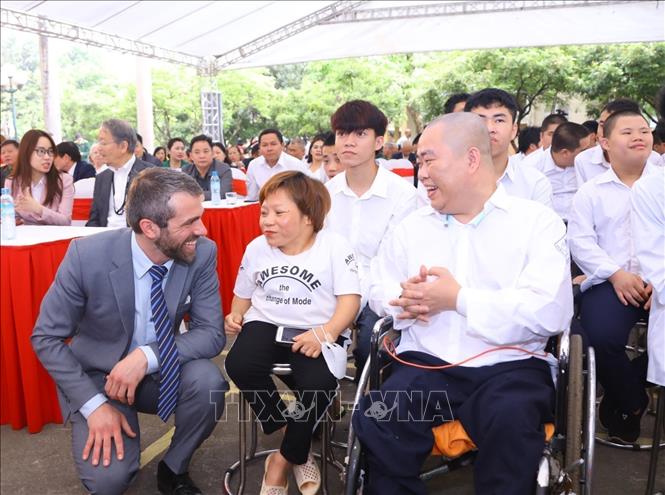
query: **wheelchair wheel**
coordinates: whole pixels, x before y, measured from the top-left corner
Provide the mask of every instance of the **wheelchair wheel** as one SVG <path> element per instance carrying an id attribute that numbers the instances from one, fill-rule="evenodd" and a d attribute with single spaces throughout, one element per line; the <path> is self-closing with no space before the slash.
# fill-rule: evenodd
<path id="1" fill-rule="evenodd" d="M 578 335 L 570 335 L 570 343 L 568 373 L 566 437 L 566 445 L 564 459 L 565 466 L 569 467 L 574 463 L 582 458 L 583 411 L 584 397 L 583 358 L 582 338 Z M 580 477 L 580 467 L 576 467 L 569 473 L 575 493 L 579 493 Z"/>

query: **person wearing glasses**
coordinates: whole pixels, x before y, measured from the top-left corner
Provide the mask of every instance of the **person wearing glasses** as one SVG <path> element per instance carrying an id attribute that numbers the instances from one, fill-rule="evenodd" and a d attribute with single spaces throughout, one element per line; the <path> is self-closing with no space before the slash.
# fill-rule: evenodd
<path id="1" fill-rule="evenodd" d="M 85 226 L 106 227 L 126 227 L 125 209 L 127 193 L 132 180 L 141 171 L 154 165 L 137 158 L 134 153 L 137 141 L 137 135 L 134 129 L 125 121 L 117 119 L 110 119 L 103 122 L 98 134 L 98 149 L 103 162 L 108 165 L 108 169 L 98 173 L 95 183 L 92 204 L 89 219 Z"/>
<path id="2" fill-rule="evenodd" d="M 74 194 L 73 178 L 69 174 L 59 172 L 57 168 L 53 166 L 56 149 L 55 143 L 49 134 L 41 130 L 32 129 L 24 134 L 20 143 L 16 167 L 10 177 L 6 179 L 4 186 L 9 188 L 14 199 L 18 223 L 48 225 L 70 225 Z"/>

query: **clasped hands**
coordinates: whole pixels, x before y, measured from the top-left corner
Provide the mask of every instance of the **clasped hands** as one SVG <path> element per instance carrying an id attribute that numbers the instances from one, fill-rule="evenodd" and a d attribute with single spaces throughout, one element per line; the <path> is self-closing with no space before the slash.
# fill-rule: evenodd
<path id="1" fill-rule="evenodd" d="M 19 213 L 25 214 L 26 213 L 33 213 L 40 216 L 44 207 L 33 197 L 29 188 L 27 188 L 22 191 L 23 194 L 15 200 L 15 210 Z"/>
<path id="2" fill-rule="evenodd" d="M 402 292 L 399 298 L 389 301 L 390 305 L 402 308 L 402 312 L 397 315 L 396 319 L 413 319 L 427 323 L 432 315 L 443 311 L 456 309 L 458 295 L 461 287 L 453 276 L 445 267 L 432 267 L 428 269 L 424 266 L 421 266 L 418 274 L 401 283 Z M 437 277 L 434 281 L 427 282 L 427 276 Z"/>
<path id="3" fill-rule="evenodd" d="M 92 464 L 98 466 L 101 454 L 103 466 L 109 466 L 111 461 L 112 443 L 115 443 L 117 460 L 122 460 L 124 456 L 123 432 L 132 438 L 136 437 L 136 433 L 132 429 L 123 413 L 107 402 L 101 405 L 90 414 L 87 420 L 89 433 L 82 455 L 83 460 L 87 461 L 92 452 Z M 134 405 L 136 388 L 145 376 L 147 369 L 147 359 L 143 351 L 137 348 L 116 364 L 106 378 L 105 391 L 107 397 L 125 404 Z"/>

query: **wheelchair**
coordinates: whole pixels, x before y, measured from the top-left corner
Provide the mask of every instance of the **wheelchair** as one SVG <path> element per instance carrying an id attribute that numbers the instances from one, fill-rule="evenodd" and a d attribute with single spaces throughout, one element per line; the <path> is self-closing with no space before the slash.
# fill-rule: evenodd
<path id="1" fill-rule="evenodd" d="M 537 495 L 549 495 L 570 493 L 579 494 L 590 494 L 592 487 L 595 429 L 596 387 L 594 348 L 589 347 L 585 356 L 581 337 L 565 332 L 559 336 L 552 338 L 548 344 L 548 351 L 558 351 L 558 370 L 556 391 L 555 422 L 550 429 L 553 433 L 546 443 L 535 478 Z M 392 329 L 392 317 L 385 317 L 377 321 L 372 333 L 369 358 L 362 372 L 355 397 L 353 411 L 357 411 L 362 398 L 367 391 L 379 389 L 384 375 L 389 372 L 390 360 L 382 344 L 387 335 L 396 345 L 400 334 Z M 366 467 L 362 446 L 356 436 L 352 425 L 349 426 L 345 470 L 345 495 L 361 494 L 363 489 Z M 452 457 L 440 456 L 439 465 L 420 474 L 420 478 L 426 481 L 433 477 L 473 463 L 474 452 L 471 448 Z M 454 421 L 434 428 L 445 428 L 455 423 Z"/>

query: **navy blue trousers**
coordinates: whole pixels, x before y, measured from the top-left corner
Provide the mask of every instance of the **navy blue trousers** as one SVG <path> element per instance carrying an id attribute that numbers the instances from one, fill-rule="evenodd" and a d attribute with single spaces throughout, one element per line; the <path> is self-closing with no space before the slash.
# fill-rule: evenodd
<path id="1" fill-rule="evenodd" d="M 644 390 L 646 385 L 647 355 L 645 354 L 631 361 L 626 354 L 625 347 L 631 330 L 640 318 L 648 318 L 648 312 L 642 308 L 637 308 L 631 305 L 625 306 L 620 302 L 610 281 L 588 288 L 581 296 L 580 316 L 581 324 L 588 339 L 588 344 L 594 347 L 596 359 L 598 380 L 603 385 L 607 399 L 618 409 L 624 412 L 633 412 L 646 406 L 647 398 Z"/>
<path id="2" fill-rule="evenodd" d="M 434 441 L 431 428 L 453 419 L 459 419 L 478 448 L 474 469 L 475 491 L 480 494 L 525 494 L 534 491 L 537 468 L 545 445 L 544 424 L 553 421 L 555 393 L 548 364 L 536 358 L 476 368 L 456 367 L 440 371 L 424 370 L 394 362 L 392 372 L 379 391 L 369 392 L 353 416 L 353 426 L 367 454 L 370 474 L 365 494 L 375 495 L 400 494 L 426 494 L 426 487 L 418 477 L 424 462 L 431 452 Z M 429 355 L 413 352 L 406 352 L 399 355 L 410 362 L 425 364 L 445 364 Z"/>
<path id="3" fill-rule="evenodd" d="M 360 313 L 356 321 L 356 340 L 353 354 L 355 361 L 356 371 L 355 380 L 357 383 L 370 353 L 370 346 L 371 334 L 375 324 L 380 318 L 367 304 Z"/>

